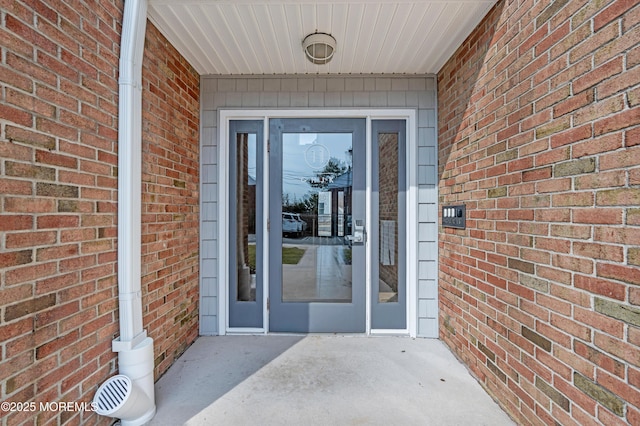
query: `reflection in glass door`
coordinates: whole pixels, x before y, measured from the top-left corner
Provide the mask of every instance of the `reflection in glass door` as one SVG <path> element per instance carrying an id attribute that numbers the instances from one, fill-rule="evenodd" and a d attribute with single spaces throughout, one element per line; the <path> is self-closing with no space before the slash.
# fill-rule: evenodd
<path id="1" fill-rule="evenodd" d="M 270 219 L 270 331 L 309 332 L 365 332 L 364 274 L 365 260 L 364 240 L 352 242 L 356 224 L 364 230 L 365 206 L 365 119 L 270 119 Z"/>
<path id="2" fill-rule="evenodd" d="M 230 121 L 229 160 L 230 182 L 229 195 L 231 202 L 229 208 L 229 238 L 230 242 L 229 259 L 229 328 L 261 328 L 263 323 L 263 275 L 262 258 L 263 248 L 262 203 L 263 197 L 262 172 L 263 154 L 262 156 L 263 121 Z"/>
<path id="3" fill-rule="evenodd" d="M 287 302 L 323 302 L 350 303 L 352 299 L 351 248 L 345 238 L 345 228 L 351 208 L 352 162 L 352 133 L 284 133 L 282 140 L 282 301 Z"/>
<path id="4" fill-rule="evenodd" d="M 372 125 L 372 195 L 371 199 L 372 223 L 378 223 L 371 230 L 372 257 L 371 261 L 372 281 L 371 304 L 371 329 L 406 329 L 406 323 L 406 168 L 406 120 L 373 120 Z"/>

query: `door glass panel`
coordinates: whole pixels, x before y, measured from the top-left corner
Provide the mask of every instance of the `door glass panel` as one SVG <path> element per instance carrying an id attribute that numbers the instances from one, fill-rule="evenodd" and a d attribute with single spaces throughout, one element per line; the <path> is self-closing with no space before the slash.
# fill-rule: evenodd
<path id="1" fill-rule="evenodd" d="M 346 237 L 351 234 L 352 170 L 353 158 L 352 133 L 283 133 L 282 141 L 282 302 L 311 302 L 350 303 L 352 299 L 352 283 L 351 248 Z"/>
<path id="2" fill-rule="evenodd" d="M 398 303 L 399 264 L 398 239 L 399 204 L 398 195 L 399 188 L 398 151 L 398 134 L 388 133 L 378 133 L 378 157 L 380 166 L 378 180 L 379 188 L 379 254 L 378 283 L 379 287 L 378 298 L 380 303 Z"/>
<path id="3" fill-rule="evenodd" d="M 406 143 L 406 120 L 372 120 L 372 127 L 372 223 L 376 224 L 371 230 L 371 329 L 406 329 L 406 247 L 407 233 L 406 220 L 407 166 Z"/>
<path id="4" fill-rule="evenodd" d="M 256 254 L 256 134 L 238 133 L 236 143 L 236 192 L 236 243 L 237 301 L 256 301 L 256 277 L 257 273 Z"/>
<path id="5" fill-rule="evenodd" d="M 228 253 L 229 283 L 228 300 L 229 311 L 228 324 L 230 328 L 261 328 L 263 323 L 263 252 L 263 213 L 261 207 L 263 203 L 262 167 L 263 161 L 264 122 L 256 120 L 232 120 L 229 124 L 229 201 L 228 209 L 229 219 L 228 223 L 229 241 Z"/>

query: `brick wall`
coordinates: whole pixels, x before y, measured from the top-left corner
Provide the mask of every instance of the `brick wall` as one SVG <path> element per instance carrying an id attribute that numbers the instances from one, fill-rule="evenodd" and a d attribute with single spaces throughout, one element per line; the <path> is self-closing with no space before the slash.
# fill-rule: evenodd
<path id="1" fill-rule="evenodd" d="M 199 76 L 152 24 L 147 23 L 143 71 L 143 143 L 142 174 L 143 188 L 142 211 L 142 255 L 143 321 L 154 341 L 156 378 L 163 374 L 175 360 L 198 337 L 199 261 Z"/>
<path id="2" fill-rule="evenodd" d="M 36 10 L 20 2 L 3 2 L 0 23 L 1 50 L 0 77 L 0 210 L 0 330 L 2 353 L 0 362 L 1 400 L 18 402 L 89 401 L 98 385 L 115 371 L 115 359 L 110 349 L 111 341 L 117 331 L 116 231 L 117 139 L 117 77 L 119 30 L 122 18 L 122 3 L 106 2 L 90 6 L 78 4 L 76 9 L 55 8 L 41 2 Z M 90 420 L 87 412 L 1 413 L 3 424 L 33 423 L 35 417 L 43 424 L 55 417 L 74 424 Z"/>
<path id="3" fill-rule="evenodd" d="M 640 424 L 640 104 L 640 6 L 635 1 L 521 1 L 499 2 L 438 74 L 440 203 L 466 203 L 467 207 L 467 230 L 440 229 L 440 311 L 441 337 L 500 402 L 521 424 Z"/>
<path id="4" fill-rule="evenodd" d="M 18 2 L 3 2 L 0 8 L 0 340 L 0 400 L 19 402 L 89 402 L 99 384 L 116 371 L 116 357 L 111 351 L 111 340 L 118 335 L 116 246 L 118 62 L 123 3 L 119 1 L 95 4 L 75 3 L 72 9 L 59 2 L 28 5 Z M 144 281 L 145 325 L 156 340 L 157 376 L 163 372 L 185 345 L 192 341 L 197 330 L 198 126 L 198 77 L 150 26 L 147 56 L 145 63 L 145 116 L 144 221 Z M 58 423 L 92 424 L 102 420 L 88 412 L 47 411 L 0 414 L 2 425 Z"/>

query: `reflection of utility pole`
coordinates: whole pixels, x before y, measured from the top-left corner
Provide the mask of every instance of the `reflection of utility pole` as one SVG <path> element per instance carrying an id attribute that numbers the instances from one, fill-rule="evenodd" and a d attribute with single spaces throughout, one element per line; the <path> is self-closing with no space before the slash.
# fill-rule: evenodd
<path id="1" fill-rule="evenodd" d="M 352 188 L 352 176 L 353 172 L 352 168 L 353 162 L 353 149 L 354 148 L 350 147 L 347 152 L 348 167 L 347 172 L 347 189 L 348 193 L 345 200 L 345 204 L 344 231 L 344 235 L 348 235 L 348 219 L 351 214 Z"/>

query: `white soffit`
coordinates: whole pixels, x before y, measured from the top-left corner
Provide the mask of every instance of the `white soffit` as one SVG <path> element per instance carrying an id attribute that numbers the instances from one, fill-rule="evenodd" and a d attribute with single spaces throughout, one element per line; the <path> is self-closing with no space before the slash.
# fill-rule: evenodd
<path id="1" fill-rule="evenodd" d="M 275 0 L 149 0 L 148 18 L 167 38 L 201 75 L 344 74 L 419 74 L 436 73 L 487 13 L 497 0 L 411 1 L 362 0 L 355 1 L 337 0 L 314 1 Z M 302 47 L 304 36 L 317 31 L 333 34 L 337 42 L 336 52 L 331 62 L 325 65 L 314 65 L 306 59 Z"/>

